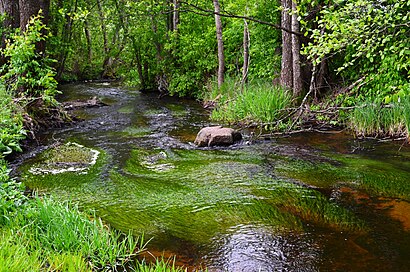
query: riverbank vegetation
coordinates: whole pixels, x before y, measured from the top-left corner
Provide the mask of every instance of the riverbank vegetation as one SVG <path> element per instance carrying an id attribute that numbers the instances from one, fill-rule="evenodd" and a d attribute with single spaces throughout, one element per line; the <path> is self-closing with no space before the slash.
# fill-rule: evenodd
<path id="1" fill-rule="evenodd" d="M 361 136 L 362 132 L 351 126 L 351 120 L 357 116 L 356 108 L 362 108 L 363 103 L 375 103 L 383 107 L 399 104 L 410 94 L 409 73 L 410 40 L 409 35 L 408 1 L 373 0 L 324 2 L 320 1 L 221 1 L 216 0 L 205 3 L 177 0 L 158 1 L 98 0 L 55 1 L 49 0 L 43 3 L 27 0 L 16 3 L 10 0 L 5 2 L 0 11 L 8 14 L 4 20 L 2 61 L 8 69 L 3 68 L 3 81 L 13 79 L 15 87 L 26 92 L 41 91 L 47 107 L 47 95 L 56 91 L 56 80 L 60 82 L 99 79 L 119 79 L 144 91 L 158 91 L 163 95 L 187 96 L 207 100 L 205 104 L 214 104 L 213 117 L 222 122 L 243 124 L 244 118 L 253 123 L 274 123 L 282 120 L 289 125 L 269 126 L 273 130 L 280 129 L 287 131 L 310 128 L 312 124 L 325 123 L 351 128 Z M 255 116 L 243 116 L 243 104 L 266 111 Z M 272 115 L 272 108 L 283 104 L 285 108 L 295 108 L 282 115 Z M 281 88 L 292 94 L 292 101 L 282 101 L 283 97 Z M 24 43 L 12 29 L 19 29 L 26 34 Z M 272 94 L 262 99 L 261 86 Z M 387 128 L 383 135 L 398 136 Z M 382 135 L 369 128 L 367 135 Z M 399 123 L 408 123 L 405 113 Z M 25 27 L 33 15 L 32 23 Z"/>

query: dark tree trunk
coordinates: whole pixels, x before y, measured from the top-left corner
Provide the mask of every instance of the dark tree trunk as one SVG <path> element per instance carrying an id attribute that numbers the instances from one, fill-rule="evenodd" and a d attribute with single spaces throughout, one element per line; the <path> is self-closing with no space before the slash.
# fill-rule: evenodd
<path id="1" fill-rule="evenodd" d="M 282 51 L 281 72 L 280 83 L 284 88 L 292 89 L 293 85 L 293 78 L 292 43 L 292 38 L 290 33 L 286 31 L 282 30 Z M 292 5 L 292 0 L 281 0 L 282 10 L 281 23 L 281 27 L 285 29 L 291 29 L 291 19 L 290 12 Z"/>
<path id="2" fill-rule="evenodd" d="M 20 13 L 20 29 L 25 32 L 27 24 L 33 15 L 37 15 L 41 8 L 43 19 L 43 23 L 46 24 L 48 23 L 48 18 L 50 6 L 50 0 L 17 0 L 19 1 Z"/>
<path id="3" fill-rule="evenodd" d="M 222 24 L 220 15 L 218 15 L 220 12 L 220 8 L 219 1 L 217 0 L 213 0 L 215 13 L 216 34 L 217 38 L 218 56 L 218 87 L 222 87 L 221 86 L 224 82 L 224 74 L 225 68 L 224 51 Z"/>
<path id="4" fill-rule="evenodd" d="M 20 26 L 19 3 L 18 1 L 14 0 L 0 0 L 0 14 L 6 14 L 6 16 L 3 23 L 3 27 L 8 28 L 17 28 Z"/>
<path id="5" fill-rule="evenodd" d="M 1 48 L 4 49 L 6 45 L 5 41 L 7 36 L 11 30 L 19 27 L 20 25 L 19 19 L 20 19 L 18 4 L 18 1 L 12 0 L 0 0 L 0 14 L 5 15 L 5 17 L 3 23 L 3 27 L 4 31 L 1 37 Z M 0 66 L 1 66 L 6 63 L 6 59 L 4 58 L 2 54 L 0 54 Z"/>
<path id="6" fill-rule="evenodd" d="M 30 19 L 33 15 L 37 15 L 40 9 L 41 9 L 40 2 L 41 1 L 33 0 L 19 0 L 20 28 L 24 32 L 28 23 Z"/>
<path id="7" fill-rule="evenodd" d="M 293 97 L 297 97 L 301 95 L 303 86 L 302 85 L 301 69 L 300 52 L 300 38 L 298 35 L 292 34 L 292 52 L 293 70 L 292 68 L 293 76 Z M 295 1 L 296 0 L 292 0 L 292 9 L 291 30 L 296 33 L 299 33 L 300 27 L 298 19 L 297 9 L 297 5 Z"/>
<path id="8" fill-rule="evenodd" d="M 42 20 L 44 24 L 48 24 L 49 12 L 50 0 L 19 0 L 20 27 L 21 31 L 26 31 L 27 24 L 32 16 L 38 15 L 39 11 L 42 10 Z M 37 51 L 41 54 L 44 54 L 45 50 L 45 41 L 40 41 L 36 46 Z"/>

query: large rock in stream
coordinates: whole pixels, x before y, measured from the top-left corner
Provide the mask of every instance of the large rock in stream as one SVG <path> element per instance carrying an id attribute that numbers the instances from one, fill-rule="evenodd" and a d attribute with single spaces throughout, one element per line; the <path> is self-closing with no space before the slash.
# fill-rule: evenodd
<path id="1" fill-rule="evenodd" d="M 237 141 L 240 141 L 242 138 L 242 134 L 239 132 L 231 128 L 225 128 L 221 126 L 215 126 L 211 127 L 206 127 L 201 129 L 198 134 L 194 142 L 197 146 L 202 147 L 209 146 L 224 146 L 231 145 Z"/>

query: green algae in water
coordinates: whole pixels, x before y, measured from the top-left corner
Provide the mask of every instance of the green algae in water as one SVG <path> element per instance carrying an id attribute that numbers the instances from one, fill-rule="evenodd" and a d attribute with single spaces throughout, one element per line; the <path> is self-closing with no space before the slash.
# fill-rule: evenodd
<path id="1" fill-rule="evenodd" d="M 319 192 L 290 183 L 286 180 L 274 179 L 261 165 L 261 158 L 256 154 L 250 154 L 245 151 L 158 150 L 148 150 L 138 149 L 133 151 L 131 157 L 126 166 L 124 175 L 114 170 L 111 174 L 111 179 L 118 185 L 119 195 L 125 194 L 132 203 L 124 218 L 134 218 L 128 224 L 149 234 L 162 233 L 196 243 L 205 243 L 219 233 L 224 233 L 229 228 L 243 224 L 262 224 L 278 229 L 302 230 L 305 222 L 341 230 L 355 230 L 363 228 L 363 224 L 350 212 L 332 202 Z M 175 166 L 165 171 L 157 171 L 144 164 L 147 158 L 155 164 L 169 164 Z M 122 207 L 111 207 L 118 210 Z"/>
<path id="2" fill-rule="evenodd" d="M 334 154 L 330 156 L 333 163 L 327 162 L 316 162 L 306 161 L 299 159 L 284 159 L 276 165 L 276 170 L 284 175 L 300 181 L 306 184 L 328 188 L 336 185 L 340 183 L 347 184 L 353 187 L 357 187 L 365 189 L 374 194 L 381 196 L 402 198 L 410 201 L 410 175 L 407 169 L 410 169 L 410 165 L 405 163 L 395 165 L 388 162 L 350 155 L 338 155 Z"/>
<path id="3" fill-rule="evenodd" d="M 234 227 L 241 225 L 255 225 L 266 226 L 270 229 L 279 231 L 284 230 L 303 231 L 306 223 L 339 230 L 356 230 L 362 228 L 361 222 L 351 213 L 334 203 L 317 191 L 294 184 L 283 178 L 277 178 L 272 175 L 271 170 L 266 168 L 263 156 L 244 150 L 197 150 L 159 149 L 153 150 L 135 149 L 131 153 L 124 169 L 112 169 L 107 176 L 100 176 L 108 160 L 103 152 L 94 166 L 84 176 L 69 172 L 56 175 L 47 175 L 35 176 L 26 172 L 23 179 L 30 188 L 46 189 L 64 198 L 73 198 L 86 207 L 94 209 L 113 226 L 124 231 L 131 230 L 136 234 L 144 233 L 149 237 L 156 237 L 160 240 L 179 239 L 198 245 L 208 244 L 212 239 Z"/>
<path id="4" fill-rule="evenodd" d="M 182 117 L 187 115 L 188 113 L 188 112 L 184 105 L 178 104 L 168 104 L 166 107 L 171 111 L 172 115 L 172 116 L 177 117 Z"/>
<path id="5" fill-rule="evenodd" d="M 127 114 L 132 114 L 134 111 L 134 107 L 132 106 L 125 106 L 121 108 L 117 111 L 120 113 Z"/>
<path id="6" fill-rule="evenodd" d="M 143 137 L 148 135 L 151 133 L 151 129 L 148 127 L 141 126 L 137 127 L 133 126 L 132 127 L 128 127 L 123 130 L 122 133 L 122 134 L 126 136 L 139 137 Z"/>

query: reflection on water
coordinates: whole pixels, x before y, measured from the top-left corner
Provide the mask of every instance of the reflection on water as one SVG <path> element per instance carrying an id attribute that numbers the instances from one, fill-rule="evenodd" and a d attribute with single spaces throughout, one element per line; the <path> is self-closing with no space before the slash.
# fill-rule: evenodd
<path id="1" fill-rule="evenodd" d="M 410 159 L 410 148 L 399 143 L 384 143 L 356 140 L 345 133 L 331 134 L 305 134 L 265 141 L 255 141 L 252 145 L 240 144 L 228 148 L 198 149 L 192 143 L 199 128 L 209 124 L 206 113 L 195 101 L 166 98 L 159 100 L 154 95 L 144 94 L 107 84 L 81 84 L 65 86 L 65 100 L 87 99 L 97 96 L 109 106 L 84 109 L 77 111 L 85 119 L 70 126 L 45 133 L 42 137 L 42 145 L 21 156 L 26 161 L 20 168 L 22 180 L 31 188 L 57 195 L 62 199 L 75 199 L 82 207 L 95 209 L 100 216 L 114 227 L 126 231 L 131 230 L 137 235 L 144 233 L 147 239 L 152 238 L 149 247 L 151 255 L 169 257 L 176 254 L 179 263 L 194 271 L 206 267 L 211 271 L 403 271 L 410 266 Z M 42 157 L 33 155 L 56 143 L 75 142 L 99 151 L 101 156 L 87 174 L 63 173 L 53 176 L 44 175 L 34 176 L 27 171 L 34 164 L 38 164 Z"/>
<path id="2" fill-rule="evenodd" d="M 215 265 L 209 265 L 209 271 L 272 271 L 317 271 L 315 264 L 320 254 L 320 247 L 311 240 L 305 234 L 275 233 L 268 230 L 270 229 L 262 226 L 246 225 L 241 225 L 229 230 L 229 233 L 217 238 L 215 243 L 219 246 L 212 254 L 204 258 L 210 258 Z"/>

